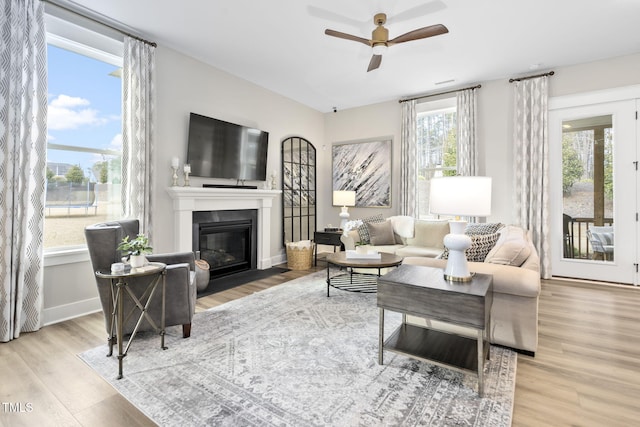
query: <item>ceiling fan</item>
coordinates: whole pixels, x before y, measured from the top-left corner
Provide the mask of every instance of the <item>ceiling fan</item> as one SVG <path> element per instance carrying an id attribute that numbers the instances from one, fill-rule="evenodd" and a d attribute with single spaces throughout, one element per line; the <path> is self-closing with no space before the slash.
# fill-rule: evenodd
<path id="1" fill-rule="evenodd" d="M 325 34 L 331 36 L 359 42 L 372 47 L 373 51 L 373 55 L 371 59 L 367 70 L 368 72 L 376 69 L 380 66 L 382 59 L 382 55 L 387 48 L 396 44 L 435 36 L 448 33 L 448 29 L 444 25 L 438 24 L 425 27 L 414 30 L 389 40 L 389 34 L 388 29 L 384 27 L 387 18 L 385 13 L 379 13 L 374 16 L 373 21 L 377 26 L 372 32 L 372 36 L 371 40 L 345 33 L 329 29 L 325 29 Z"/>

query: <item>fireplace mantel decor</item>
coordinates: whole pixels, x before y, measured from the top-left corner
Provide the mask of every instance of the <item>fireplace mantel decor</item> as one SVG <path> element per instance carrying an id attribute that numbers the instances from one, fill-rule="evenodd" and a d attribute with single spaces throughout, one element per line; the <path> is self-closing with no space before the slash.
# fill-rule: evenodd
<path id="1" fill-rule="evenodd" d="M 208 211 L 254 209 L 258 210 L 257 259 L 257 269 L 266 269 L 272 267 L 271 256 L 271 208 L 274 200 L 282 191 L 276 190 L 250 189 L 217 188 L 180 187 L 168 187 L 167 192 L 173 201 L 175 238 L 175 251 L 193 251 L 192 224 L 194 211 Z"/>

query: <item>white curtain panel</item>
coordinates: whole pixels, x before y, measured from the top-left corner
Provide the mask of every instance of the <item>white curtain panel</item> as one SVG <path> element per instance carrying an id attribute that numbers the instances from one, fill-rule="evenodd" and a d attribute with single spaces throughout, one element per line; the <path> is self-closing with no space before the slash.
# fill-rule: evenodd
<path id="1" fill-rule="evenodd" d="M 135 218 L 139 220 L 141 225 L 141 232 L 151 239 L 152 229 L 151 219 L 152 203 L 153 152 L 154 140 L 155 101 L 155 47 L 147 43 L 125 36 L 122 80 L 123 88 L 123 149 L 122 172 L 122 194 L 123 214 L 124 218 Z"/>
<path id="2" fill-rule="evenodd" d="M 2 280 L 0 287 L 0 341 L 6 342 L 19 337 L 20 333 L 38 330 L 41 326 L 43 299 L 43 236 L 47 130 L 47 80 L 46 39 L 44 23 L 44 5 L 37 0 L 0 0 L 0 138 L 0 236 L 2 247 L 0 254 L 0 273 Z"/>
<path id="3" fill-rule="evenodd" d="M 399 214 L 413 217 L 417 217 L 418 211 L 417 186 L 417 162 L 416 119 L 416 100 L 410 100 L 402 103 L 401 118 L 402 116 L 401 131 L 401 157 L 400 204 Z"/>
<path id="4" fill-rule="evenodd" d="M 515 94 L 514 101 L 514 170 L 516 198 L 515 202 L 516 218 L 520 226 L 532 232 L 533 242 L 539 252 L 541 263 L 541 277 L 547 278 L 551 277 L 550 266 L 548 204 L 549 197 L 548 187 L 548 77 L 544 76 L 515 82 L 514 90 Z"/>
<path id="5" fill-rule="evenodd" d="M 477 175 L 477 108 L 476 89 L 466 89 L 457 92 L 457 171 L 458 175 L 467 176 L 473 176 Z"/>

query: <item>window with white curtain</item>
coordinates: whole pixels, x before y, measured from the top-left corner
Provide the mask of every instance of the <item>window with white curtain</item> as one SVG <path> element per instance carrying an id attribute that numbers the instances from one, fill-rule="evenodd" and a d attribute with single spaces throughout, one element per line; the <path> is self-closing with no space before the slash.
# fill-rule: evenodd
<path id="1" fill-rule="evenodd" d="M 433 217 L 429 213 L 429 190 L 431 178 L 441 176 L 455 176 L 457 171 L 456 164 L 456 96 L 449 98 L 420 103 L 416 107 L 416 113 L 417 173 L 417 183 L 416 187 L 418 202 L 418 218 L 424 218 Z"/>
<path id="2" fill-rule="evenodd" d="M 85 246 L 84 231 L 85 226 L 99 222 L 121 218 L 120 192 L 122 147 L 121 137 L 122 129 L 121 71 L 122 65 L 122 41 L 113 36 L 103 34 L 77 22 L 77 18 L 61 15 L 55 11 L 46 15 L 47 35 L 48 104 L 47 167 L 47 192 L 45 205 L 44 246 L 47 254 Z"/>

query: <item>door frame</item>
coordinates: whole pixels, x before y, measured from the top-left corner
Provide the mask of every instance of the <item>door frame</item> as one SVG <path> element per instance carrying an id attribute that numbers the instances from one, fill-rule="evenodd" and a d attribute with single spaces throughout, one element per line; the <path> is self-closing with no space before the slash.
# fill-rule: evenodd
<path id="1" fill-rule="evenodd" d="M 625 200 L 621 202 L 619 196 L 614 199 L 614 227 L 617 222 L 623 227 L 627 222 L 626 229 L 632 229 L 632 233 L 625 233 L 625 244 L 631 249 L 627 251 L 617 250 L 614 262 L 607 262 L 564 258 L 562 242 L 562 186 L 550 186 L 549 210 L 550 214 L 550 240 L 552 275 L 559 276 L 623 283 L 638 285 L 638 244 L 639 230 L 637 218 L 638 184 L 638 170 L 632 171 L 634 162 L 637 166 L 639 129 L 637 117 L 632 129 L 628 128 L 629 135 L 633 134 L 635 144 L 632 148 L 627 147 L 628 153 L 632 153 L 633 159 L 614 157 L 614 172 L 623 167 L 627 177 L 634 182 L 635 196 L 632 201 L 628 201 L 629 187 L 625 189 Z M 611 107 L 629 109 L 630 115 L 638 111 L 638 99 L 640 99 L 640 85 L 635 85 L 604 90 L 550 98 L 549 103 L 549 178 L 552 183 L 561 182 L 562 177 L 561 132 L 562 121 L 572 114 L 580 112 L 589 115 L 610 114 L 599 108 Z M 622 210 L 631 210 L 628 215 L 633 219 L 621 219 Z M 614 133 L 620 126 L 620 118 L 614 117 Z M 614 187 L 617 190 L 622 188 L 619 176 Z M 635 211 L 636 215 L 635 221 L 632 217 Z"/>

